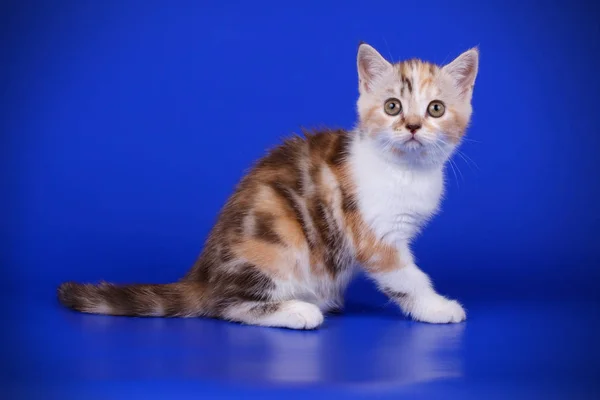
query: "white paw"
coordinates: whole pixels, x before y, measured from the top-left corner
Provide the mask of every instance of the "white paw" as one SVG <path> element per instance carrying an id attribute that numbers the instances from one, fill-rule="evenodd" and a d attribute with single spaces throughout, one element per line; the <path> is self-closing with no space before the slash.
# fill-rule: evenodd
<path id="1" fill-rule="evenodd" d="M 457 301 L 448 299 L 438 294 L 430 296 L 422 297 L 415 300 L 410 309 L 406 310 L 415 320 L 431 323 L 457 323 L 466 320 L 466 313 L 462 306 Z"/>
<path id="2" fill-rule="evenodd" d="M 281 326 L 294 329 L 315 329 L 323 323 L 324 317 L 319 308 L 313 304 L 296 300 L 292 300 L 284 303 L 281 308 L 280 313 L 282 319 L 280 327 Z"/>

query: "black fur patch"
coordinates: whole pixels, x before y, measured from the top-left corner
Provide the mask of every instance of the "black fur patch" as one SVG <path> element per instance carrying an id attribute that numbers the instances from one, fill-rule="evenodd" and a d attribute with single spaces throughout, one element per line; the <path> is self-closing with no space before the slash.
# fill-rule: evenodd
<path id="1" fill-rule="evenodd" d="M 304 235 L 310 248 L 312 248 L 316 245 L 314 236 L 313 238 L 309 227 L 310 221 L 306 221 L 303 214 L 302 209 L 302 205 L 297 202 L 293 195 L 293 192 L 280 183 L 274 182 L 271 186 L 278 195 L 287 203 L 289 207 L 294 213 L 297 221 L 301 226 Z"/>
<path id="2" fill-rule="evenodd" d="M 260 303 L 250 308 L 249 312 L 254 314 L 257 316 L 262 316 L 266 315 L 271 314 L 279 310 L 280 306 L 280 303 L 276 302 L 266 302 L 264 303 Z"/>
<path id="3" fill-rule="evenodd" d="M 313 219 L 321 240 L 325 247 L 325 251 L 324 260 L 325 266 L 332 276 L 336 276 L 350 263 L 349 256 L 349 250 L 346 245 L 345 239 L 345 235 L 335 221 L 332 213 L 324 202 L 317 198 L 316 204 L 311 209 L 313 215 Z"/>
<path id="4" fill-rule="evenodd" d="M 222 272 L 215 275 L 214 280 L 210 285 L 214 285 L 214 292 L 217 296 L 247 301 L 265 301 L 269 300 L 271 296 L 271 291 L 276 287 L 271 278 L 249 263 L 245 263 L 236 267 L 234 271 Z"/>
<path id="5" fill-rule="evenodd" d="M 283 244 L 282 240 L 274 229 L 275 218 L 272 214 L 264 213 L 255 213 L 255 230 L 254 235 L 261 240 L 271 243 L 276 244 Z"/>
<path id="6" fill-rule="evenodd" d="M 405 293 L 394 291 L 390 289 L 385 289 L 383 290 L 386 295 L 393 300 L 400 300 L 408 296 L 406 293 Z"/>
<path id="7" fill-rule="evenodd" d="M 412 94 L 413 90 L 412 79 L 410 79 L 404 76 L 402 76 L 402 80 L 403 86 L 401 90 L 402 96 L 405 86 L 408 91 L 408 92 Z"/>
<path id="8" fill-rule="evenodd" d="M 335 133 L 336 142 L 335 140 L 333 148 L 329 156 L 328 163 L 334 166 L 338 166 L 342 164 L 345 160 L 348 154 L 351 143 L 350 135 L 347 132 L 339 130 Z"/>
<path id="9" fill-rule="evenodd" d="M 358 206 L 355 197 L 346 191 L 341 188 L 340 187 L 342 199 L 342 211 L 345 213 L 349 213 L 354 212 L 358 210 Z"/>

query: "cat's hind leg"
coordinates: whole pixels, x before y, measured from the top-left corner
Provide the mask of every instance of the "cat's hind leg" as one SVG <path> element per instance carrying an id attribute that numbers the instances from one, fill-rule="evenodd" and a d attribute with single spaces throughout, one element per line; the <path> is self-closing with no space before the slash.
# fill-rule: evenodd
<path id="1" fill-rule="evenodd" d="M 259 302 L 251 301 L 236 303 L 229 305 L 222 315 L 223 319 L 251 325 L 256 325 L 270 327 L 277 327 L 293 329 L 314 329 L 318 327 L 323 323 L 324 317 L 321 311 L 316 305 L 306 302 L 298 300 L 289 300 L 287 301 L 265 302 Z"/>

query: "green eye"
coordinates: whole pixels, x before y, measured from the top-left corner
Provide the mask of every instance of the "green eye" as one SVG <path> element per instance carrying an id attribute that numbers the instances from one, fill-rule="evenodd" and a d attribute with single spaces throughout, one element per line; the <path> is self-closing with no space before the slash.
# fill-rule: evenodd
<path id="1" fill-rule="evenodd" d="M 445 111 L 445 106 L 441 101 L 435 100 L 430 103 L 428 107 L 428 111 L 429 115 L 435 118 L 438 118 L 444 115 Z"/>
<path id="2" fill-rule="evenodd" d="M 394 98 L 391 98 L 385 101 L 384 108 L 386 114 L 393 116 L 397 115 L 402 111 L 402 107 L 401 103 L 398 99 Z"/>

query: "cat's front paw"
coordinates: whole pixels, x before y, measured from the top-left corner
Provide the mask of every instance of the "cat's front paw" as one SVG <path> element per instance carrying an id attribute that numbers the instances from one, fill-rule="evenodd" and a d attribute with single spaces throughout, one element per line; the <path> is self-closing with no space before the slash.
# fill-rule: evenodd
<path id="1" fill-rule="evenodd" d="M 461 304 L 454 300 L 451 300 L 436 294 L 437 295 L 422 297 L 415 300 L 411 305 L 410 309 L 406 310 L 414 320 L 431 323 L 456 323 L 464 321 L 466 318 L 466 313 Z"/>
<path id="2" fill-rule="evenodd" d="M 279 326 L 287 327 L 293 329 L 314 329 L 320 326 L 324 320 L 323 314 L 317 306 L 306 302 L 294 300 L 291 300 L 284 303 L 281 307 L 282 317 L 283 321 L 281 321 Z"/>

